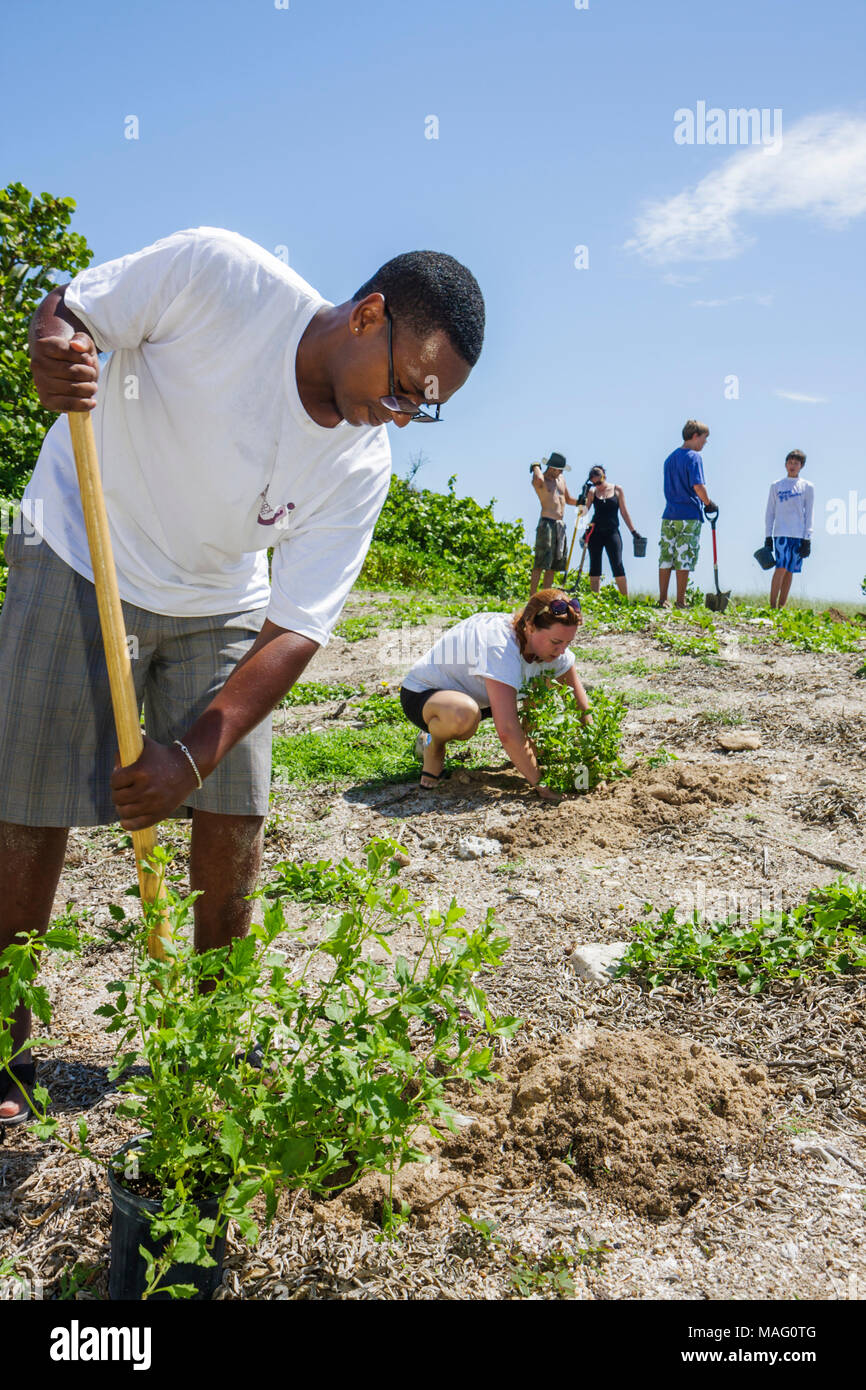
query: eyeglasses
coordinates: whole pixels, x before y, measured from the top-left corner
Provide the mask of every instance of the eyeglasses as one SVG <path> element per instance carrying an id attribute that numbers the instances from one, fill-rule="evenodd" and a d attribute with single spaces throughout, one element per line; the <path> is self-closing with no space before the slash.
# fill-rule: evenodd
<path id="1" fill-rule="evenodd" d="M 386 304 L 388 361 L 389 371 L 389 395 L 378 399 L 392 414 L 409 414 L 410 422 L 425 423 L 434 423 L 440 421 L 440 404 L 436 402 L 429 402 L 435 406 L 435 415 L 423 410 L 408 397 L 395 393 L 394 366 L 392 344 L 393 321 Z"/>

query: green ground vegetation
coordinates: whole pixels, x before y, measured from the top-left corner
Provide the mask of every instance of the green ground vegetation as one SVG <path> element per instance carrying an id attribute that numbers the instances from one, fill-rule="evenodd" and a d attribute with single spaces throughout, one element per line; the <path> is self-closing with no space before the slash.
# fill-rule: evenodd
<path id="1" fill-rule="evenodd" d="M 696 911 L 690 920 L 678 923 L 674 907 L 654 914 L 649 903 L 643 909 L 648 915 L 633 927 L 634 938 L 618 967 L 618 975 L 636 975 L 652 989 L 669 982 L 675 976 L 692 975 L 716 991 L 722 977 L 747 987 L 753 995 L 762 992 L 774 981 L 806 977 L 843 975 L 866 969 L 866 887 L 838 880 L 830 886 L 813 890 L 803 903 L 788 911 L 772 912 L 744 925 L 732 920 L 705 923 Z"/>

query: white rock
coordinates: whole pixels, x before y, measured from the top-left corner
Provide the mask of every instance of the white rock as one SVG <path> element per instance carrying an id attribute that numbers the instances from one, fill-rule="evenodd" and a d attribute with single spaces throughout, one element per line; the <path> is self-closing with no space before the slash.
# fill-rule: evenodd
<path id="1" fill-rule="evenodd" d="M 462 838 L 458 841 L 456 853 L 458 858 L 465 860 L 473 860 L 485 857 L 500 855 L 503 847 L 499 841 L 483 837 L 470 835 Z"/>
<path id="2" fill-rule="evenodd" d="M 628 942 L 619 941 L 611 943 L 589 943 L 576 945 L 568 958 L 568 962 L 579 978 L 598 984 L 609 984 L 614 977 L 614 969 L 619 960 L 624 956 L 628 948 Z"/>

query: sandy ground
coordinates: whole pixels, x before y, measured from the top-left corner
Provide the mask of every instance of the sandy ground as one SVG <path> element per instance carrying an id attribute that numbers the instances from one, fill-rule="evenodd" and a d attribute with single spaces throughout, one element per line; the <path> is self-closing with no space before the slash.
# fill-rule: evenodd
<path id="1" fill-rule="evenodd" d="M 426 902 L 457 900 L 478 921 L 490 905 L 512 944 L 501 969 L 485 983 L 497 1011 L 522 1016 L 525 1026 L 499 1058 L 500 1084 L 485 1097 L 465 1097 L 460 1134 L 400 1180 L 414 1215 L 392 1241 L 376 1241 L 382 1193 L 375 1178 L 325 1206 L 301 1197 L 285 1206 L 255 1252 L 231 1237 L 225 1298 L 499 1298 L 515 1296 L 515 1271 L 555 1269 L 556 1251 L 579 1253 L 575 1296 L 587 1299 L 858 1299 L 866 1292 L 866 1087 L 863 1080 L 866 992 L 862 975 L 811 985 L 779 984 L 759 999 L 730 984 L 714 994 L 688 980 L 652 994 L 627 980 L 599 986 L 580 979 L 571 965 L 576 944 L 625 940 L 644 903 L 717 917 L 787 905 L 846 870 L 861 883 L 866 872 L 866 683 L 853 677 L 863 655 L 813 655 L 758 644 L 759 628 L 732 630 L 719 665 L 671 655 L 648 637 L 610 634 L 583 640 L 578 667 L 586 683 L 641 691 L 653 702 L 628 713 L 626 755 L 666 749 L 678 759 L 655 771 L 556 808 L 542 806 L 508 767 L 489 733 L 487 767 L 461 770 L 433 793 L 409 784 L 362 788 L 276 788 L 266 843 L 266 870 L 280 859 L 356 856 L 372 835 L 395 835 L 409 852 L 405 883 Z M 55 908 L 90 908 L 90 939 L 81 958 L 46 970 L 61 1045 L 43 1065 L 42 1076 L 63 1115 L 87 1114 L 97 1152 L 109 1154 L 131 1131 L 115 1118 L 116 1094 L 105 1078 L 113 1051 L 94 1014 L 108 981 L 121 976 L 129 953 L 105 936 L 109 903 L 120 901 L 133 876 L 118 828 L 74 832 Z M 96 1267 L 80 1297 L 104 1296 L 110 1207 L 103 1175 L 16 1129 L 0 1150 L 0 1252 L 55 1297 L 60 1273 L 78 1260 Z M 336 639 L 315 658 L 306 679 L 397 684 L 405 658 L 425 650 L 431 633 L 416 628 L 351 643 Z M 276 727 L 285 733 L 327 724 L 338 704 L 281 710 Z M 457 841 L 468 833 L 498 839 L 502 854 L 468 863 L 456 856 Z M 718 735 L 757 732 L 760 748 L 722 752 Z M 169 831 L 183 865 L 187 830 L 178 824 Z M 640 656 L 654 668 L 642 677 L 619 668 Z M 556 1296 L 543 1277 L 529 1297 Z M 365 612 L 364 595 L 355 595 L 348 612 Z M 462 1219 L 493 1223 L 493 1237 Z"/>

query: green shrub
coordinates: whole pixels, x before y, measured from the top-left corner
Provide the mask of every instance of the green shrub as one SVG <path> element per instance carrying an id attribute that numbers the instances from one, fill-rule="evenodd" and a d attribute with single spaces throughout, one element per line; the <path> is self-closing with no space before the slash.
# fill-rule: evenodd
<path id="1" fill-rule="evenodd" d="M 139 935 L 131 974 L 107 986 L 112 1000 L 97 1011 L 117 1044 L 111 1080 L 135 1069 L 121 1085 L 120 1115 L 136 1122 L 144 1137 L 135 1153 L 137 1176 L 161 1194 L 162 1208 L 151 1220 L 151 1235 L 169 1239 L 160 1257 L 144 1255 L 149 1269 L 145 1299 L 157 1291 L 190 1297 L 192 1285 L 164 1286 L 164 1277 L 173 1262 L 213 1265 L 212 1244 L 232 1218 L 248 1242 L 273 1220 L 281 1192 L 302 1189 L 318 1194 L 334 1193 L 372 1170 L 392 1177 L 405 1163 L 426 1161 L 414 1142 L 420 1129 L 456 1128 L 445 1092 L 458 1083 L 476 1088 L 493 1077 L 490 1036 L 513 1037 L 520 1020 L 492 1016 L 478 976 L 498 965 L 509 943 L 497 931 L 492 909 L 474 930 L 460 925 L 465 913 L 453 899 L 446 912 L 429 911 L 397 882 L 399 843 L 374 839 L 363 866 L 354 867 L 350 905 L 296 967 L 277 941 L 288 933 L 299 943 L 306 928 L 289 930 L 279 900 L 266 905 L 263 924 L 228 946 L 197 954 L 189 938 L 188 919 L 195 894 L 182 899 L 166 888 L 171 928 L 161 960 L 146 956 L 146 927 Z M 393 956 L 388 967 L 372 958 L 406 924 L 421 944 L 411 957 Z M 63 1137 L 56 1118 L 43 1114 L 40 1133 L 91 1159 L 86 1121 L 80 1122 L 77 1143 Z M 196 1202 L 204 1195 L 217 1199 L 217 1215 L 203 1218 Z M 164 871 L 168 857 L 159 850 L 152 861 Z M 260 1055 L 256 1064 L 248 1056 L 255 1042 Z M 162 910 L 145 908 L 150 920 Z"/>
<path id="2" fill-rule="evenodd" d="M 590 717 L 587 723 L 583 722 L 571 692 L 544 673 L 532 678 L 525 689 L 522 711 L 522 726 L 535 745 L 537 758 L 545 784 L 554 790 L 565 792 L 592 790 L 601 781 L 608 781 L 625 774 L 626 769 L 621 757 L 622 725 L 628 708 L 621 694 L 608 694 L 600 687 L 593 688 Z"/>
<path id="3" fill-rule="evenodd" d="M 389 493 L 374 533 L 374 546 L 403 547 L 429 558 L 436 573 L 442 575 L 444 565 L 451 574 L 450 591 L 470 593 L 522 594 L 527 590 L 532 563 L 532 552 L 523 539 L 522 522 L 498 522 L 493 515 L 494 500 L 485 507 L 470 497 L 459 498 L 455 494 L 456 477 L 449 478 L 447 494 L 416 488 L 407 480 L 393 475 Z M 366 576 L 362 582 L 373 582 Z"/>

